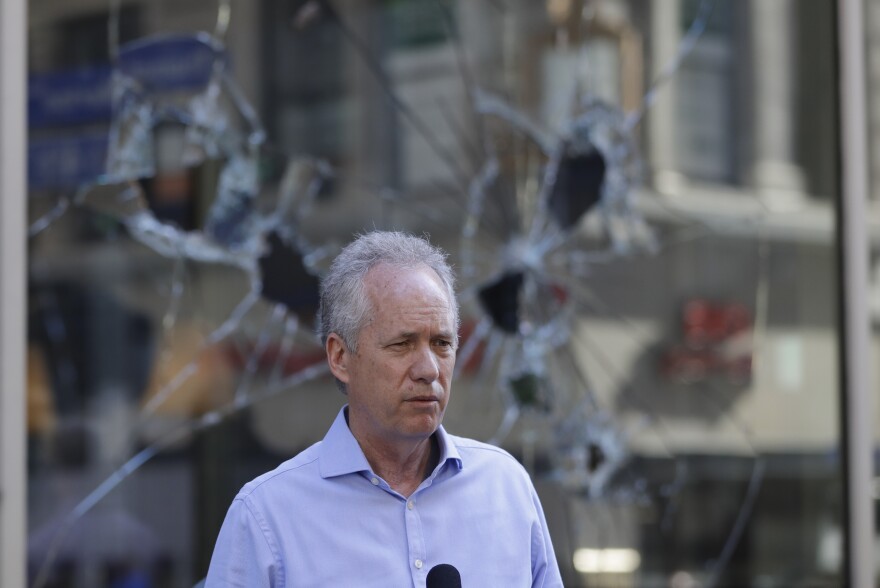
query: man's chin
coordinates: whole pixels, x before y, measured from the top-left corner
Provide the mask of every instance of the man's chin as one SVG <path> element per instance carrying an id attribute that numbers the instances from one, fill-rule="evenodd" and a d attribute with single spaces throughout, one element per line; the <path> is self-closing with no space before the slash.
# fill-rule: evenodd
<path id="1" fill-rule="evenodd" d="M 405 426 L 406 432 L 409 436 L 416 438 L 426 438 L 431 436 L 438 428 L 441 422 L 440 416 L 425 416 L 409 419 Z"/>

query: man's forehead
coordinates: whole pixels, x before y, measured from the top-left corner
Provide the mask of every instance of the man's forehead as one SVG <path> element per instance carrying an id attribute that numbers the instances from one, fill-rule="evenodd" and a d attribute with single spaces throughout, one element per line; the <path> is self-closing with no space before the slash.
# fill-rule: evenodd
<path id="1" fill-rule="evenodd" d="M 367 288 L 378 288 L 382 289 L 396 286 L 402 288 L 418 286 L 421 280 L 415 276 L 423 276 L 429 278 L 435 285 L 439 286 L 441 291 L 446 294 L 441 278 L 430 266 L 423 264 L 408 266 L 399 266 L 383 262 L 372 267 L 364 277 L 364 283 Z"/>

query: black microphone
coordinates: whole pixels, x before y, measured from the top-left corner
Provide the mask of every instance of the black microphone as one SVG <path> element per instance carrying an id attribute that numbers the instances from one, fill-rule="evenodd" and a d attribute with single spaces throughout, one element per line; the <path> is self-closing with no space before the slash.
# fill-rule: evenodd
<path id="1" fill-rule="evenodd" d="M 462 588 L 460 572 L 453 566 L 445 563 L 434 566 L 428 573 L 426 580 L 426 588 Z"/>

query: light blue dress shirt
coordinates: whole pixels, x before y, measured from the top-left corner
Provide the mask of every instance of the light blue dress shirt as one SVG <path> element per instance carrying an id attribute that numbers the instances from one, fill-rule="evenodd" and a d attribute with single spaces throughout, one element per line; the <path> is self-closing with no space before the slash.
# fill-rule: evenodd
<path id="1" fill-rule="evenodd" d="M 235 587 L 249 588 L 336 587 L 424 587 L 429 569 L 445 562 L 458 568 L 464 588 L 562 587 L 562 583 L 542 508 L 527 472 L 512 456 L 497 447 L 447 434 L 441 426 L 437 433 L 441 455 L 438 466 L 407 500 L 374 473 L 346 423 L 343 407 L 323 441 L 315 444 L 284 464 L 246 484 L 233 501 L 216 542 L 206 582 L 206 588 Z"/>

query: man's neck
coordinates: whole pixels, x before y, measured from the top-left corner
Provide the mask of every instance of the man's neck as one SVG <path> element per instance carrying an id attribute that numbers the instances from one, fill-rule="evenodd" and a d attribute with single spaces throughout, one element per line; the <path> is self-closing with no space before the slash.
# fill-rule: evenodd
<path id="1" fill-rule="evenodd" d="M 380 476 L 397 492 L 405 497 L 409 497 L 430 474 L 436 466 L 439 460 L 439 446 L 435 433 L 428 438 L 409 443 L 392 444 L 371 442 L 371 439 L 361 439 L 352 431 L 374 472 Z"/>

